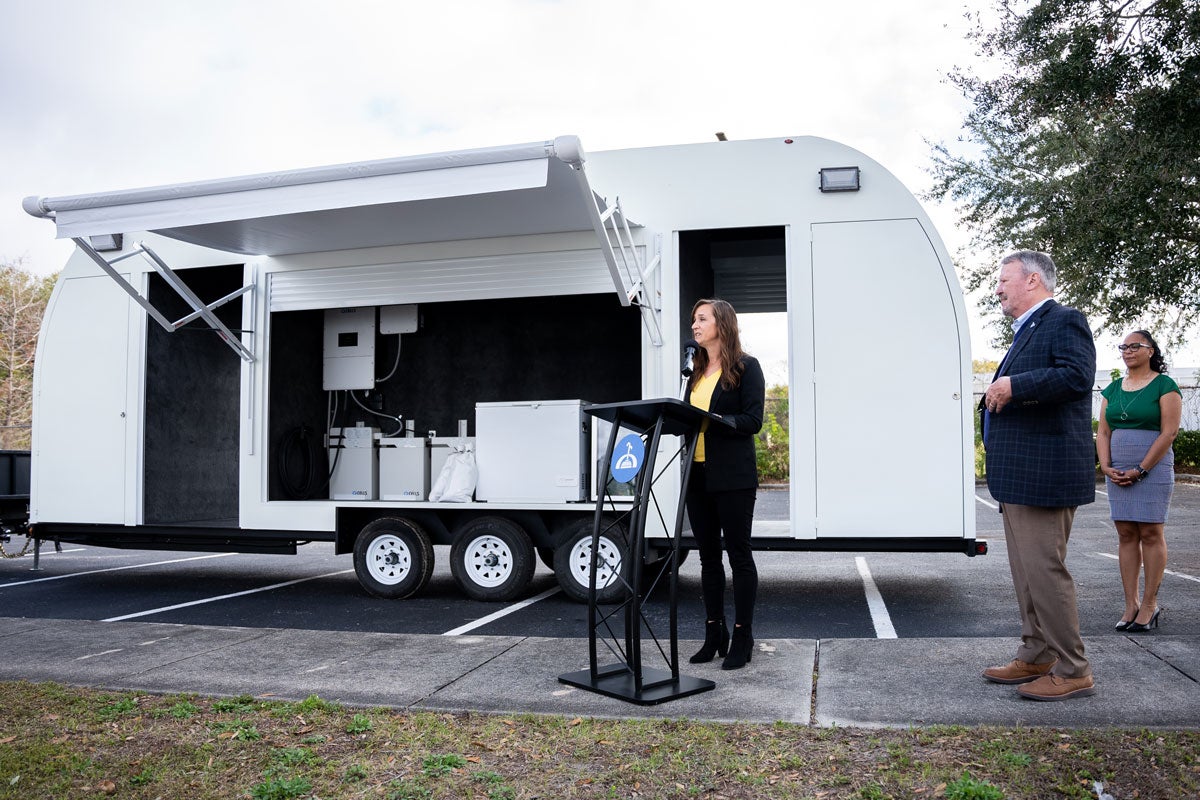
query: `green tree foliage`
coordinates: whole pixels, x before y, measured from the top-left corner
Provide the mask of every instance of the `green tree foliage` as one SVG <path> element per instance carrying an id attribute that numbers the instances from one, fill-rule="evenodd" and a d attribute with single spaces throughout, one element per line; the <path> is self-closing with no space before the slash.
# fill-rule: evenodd
<path id="1" fill-rule="evenodd" d="M 32 395 L 33 369 L 37 339 L 44 311 L 56 277 L 41 277 L 26 269 L 21 260 L 8 263 L 0 263 L 0 382 L 0 449 L 28 449 L 30 445 L 30 425 L 32 418 Z"/>
<path id="2" fill-rule="evenodd" d="M 788 400 L 788 387 L 784 385 L 778 385 L 767 388 L 765 404 L 765 416 L 762 428 L 756 438 L 756 457 L 760 480 L 767 482 L 787 482 L 790 476 L 790 446 Z"/>
<path id="3" fill-rule="evenodd" d="M 985 260 L 967 267 L 967 284 L 973 289 L 992 281 L 1000 253 L 1022 246 L 1051 252 L 1060 268 L 1060 294 L 1087 313 L 1098 327 L 1125 327 L 1132 319 L 1143 318 L 1179 336 L 1200 318 L 1200 3 L 1191 0 L 996 0 L 994 20 L 976 16 L 972 37 L 983 60 L 977 69 L 1001 68 L 995 77 L 982 77 L 970 68 L 956 68 L 949 76 L 973 106 L 963 125 L 968 134 L 953 145 L 934 143 L 931 198 L 952 197 L 963 224 L 974 232 L 972 247 Z"/>

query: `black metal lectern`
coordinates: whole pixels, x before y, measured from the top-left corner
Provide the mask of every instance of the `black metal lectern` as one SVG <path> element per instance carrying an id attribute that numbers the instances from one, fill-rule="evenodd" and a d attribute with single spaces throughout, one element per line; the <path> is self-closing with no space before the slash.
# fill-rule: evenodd
<path id="1" fill-rule="evenodd" d="M 592 538 L 588 611 L 589 647 L 589 669 L 559 675 L 559 682 L 639 704 L 651 705 L 711 690 L 716 686 L 713 681 L 680 675 L 677 634 L 677 580 L 684 502 L 692 464 L 691 456 L 696 438 L 706 420 L 711 424 L 730 424 L 718 416 L 709 414 L 675 398 L 658 399 L 585 406 L 584 412 L 613 424 L 602 465 Z M 619 524 L 605 518 L 606 501 L 610 512 L 617 511 L 608 489 L 615 447 L 622 429 L 631 430 L 644 441 L 644 454 L 634 481 L 633 504 L 619 516 L 626 520 L 628 569 L 615 570 L 625 589 L 623 600 L 602 610 L 596 598 L 601 532 Z M 668 528 L 669 552 L 649 585 L 645 587 L 645 524 L 651 512 L 662 514 L 653 487 L 678 456 L 682 459 L 681 481 L 673 529 Z M 669 586 L 669 652 L 665 650 L 642 608 L 645 597 L 652 593 L 665 576 Z M 680 436 L 682 444 L 661 472 L 655 473 L 656 457 L 662 436 Z M 651 668 L 644 666 L 642 648 L 643 628 L 668 669 Z M 599 666 L 598 645 L 601 640 L 616 658 L 616 663 Z M 612 625 L 623 614 L 623 637 Z M 600 637 L 601 628 L 608 634 Z"/>

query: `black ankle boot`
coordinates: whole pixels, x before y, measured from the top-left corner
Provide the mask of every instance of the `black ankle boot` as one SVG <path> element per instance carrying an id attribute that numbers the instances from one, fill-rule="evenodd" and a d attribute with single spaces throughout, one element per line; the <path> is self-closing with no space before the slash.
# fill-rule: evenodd
<path id="1" fill-rule="evenodd" d="M 753 648 L 753 639 L 750 625 L 734 626 L 729 652 L 722 665 L 723 670 L 740 669 L 752 660 Z"/>
<path id="2" fill-rule="evenodd" d="M 730 635 L 726 626 L 726 622 L 724 618 L 706 621 L 704 645 L 689 659 L 691 663 L 706 663 L 711 661 L 716 653 L 723 657 L 727 655 L 730 639 Z"/>

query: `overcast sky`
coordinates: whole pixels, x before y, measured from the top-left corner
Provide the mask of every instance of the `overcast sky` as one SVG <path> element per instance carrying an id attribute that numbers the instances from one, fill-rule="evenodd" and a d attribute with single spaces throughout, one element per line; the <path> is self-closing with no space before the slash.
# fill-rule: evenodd
<path id="1" fill-rule="evenodd" d="M 849 0 L 845 2 L 785 2 L 476 0 L 444 3 L 278 0 L 131 0 L 0 3 L 0 259 L 22 258 L 39 273 L 60 269 L 72 245 L 54 241 L 53 225 L 21 211 L 23 196 L 76 194 L 578 135 L 588 151 L 712 140 L 716 130 L 738 139 L 811 134 L 842 141 L 878 160 L 918 194 L 928 187 L 929 140 L 954 140 L 967 106 L 943 77 L 952 66 L 972 60 L 964 12 L 982 0 Z M 952 255 L 966 239 L 949 209 L 925 203 Z M 992 357 L 976 308 L 969 302 L 975 356 Z"/>

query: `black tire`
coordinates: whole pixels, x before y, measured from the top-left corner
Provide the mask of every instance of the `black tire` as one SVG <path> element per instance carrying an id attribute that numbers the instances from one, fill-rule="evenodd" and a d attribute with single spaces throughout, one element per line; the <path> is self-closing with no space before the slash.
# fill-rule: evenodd
<path id="1" fill-rule="evenodd" d="M 356 538 L 354 550 L 354 567 L 360 585 L 370 594 L 386 599 L 403 599 L 417 595 L 425 588 L 432 574 L 434 563 L 434 554 L 430 538 L 419 525 L 407 518 L 382 518 L 365 525 Z"/>
<path id="2" fill-rule="evenodd" d="M 670 551 L 666 548 L 652 548 L 648 555 L 653 557 L 646 566 L 661 566 L 668 556 Z M 691 552 L 691 548 L 681 547 L 679 551 L 678 561 L 678 565 L 681 566 L 686 562 Z"/>
<path id="3" fill-rule="evenodd" d="M 555 550 L 554 569 L 560 585 L 566 595 L 577 602 L 587 602 L 591 569 L 591 543 L 593 522 L 590 517 L 570 524 Z M 630 563 L 626 531 L 622 525 L 610 525 L 607 521 L 602 524 L 599 548 L 601 559 L 597 587 L 597 603 L 617 603 L 626 596 Z"/>
<path id="4" fill-rule="evenodd" d="M 526 589 L 534 573 L 534 548 L 528 535 L 522 527 L 512 520 L 496 516 L 487 516 L 474 519 L 466 523 L 457 533 L 451 549 L 451 570 L 454 578 L 465 594 L 476 600 L 493 602 L 510 601 Z"/>
<path id="5" fill-rule="evenodd" d="M 653 587 L 660 589 L 669 585 L 669 574 L 664 574 L 669 566 L 670 550 L 665 548 L 651 548 L 647 554 L 647 558 L 652 558 L 642 567 L 642 589 L 647 592 Z M 687 559 L 691 549 L 680 547 L 678 565 L 682 565 Z"/>

